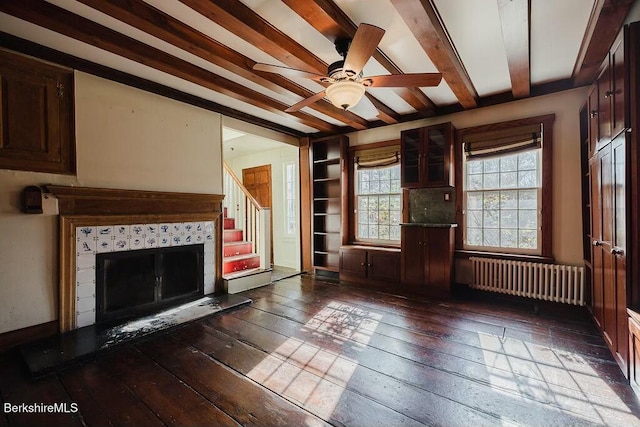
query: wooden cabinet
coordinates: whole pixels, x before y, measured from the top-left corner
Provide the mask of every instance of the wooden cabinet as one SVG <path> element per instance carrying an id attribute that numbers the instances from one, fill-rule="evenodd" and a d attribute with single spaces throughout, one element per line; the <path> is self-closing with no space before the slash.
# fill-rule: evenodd
<path id="1" fill-rule="evenodd" d="M 632 310 L 628 310 L 629 350 L 629 379 L 631 386 L 635 389 L 637 393 L 640 393 L 640 314 Z"/>
<path id="2" fill-rule="evenodd" d="M 631 247 L 635 241 L 630 238 L 635 226 L 627 220 L 631 211 L 627 202 L 637 200 L 639 182 L 634 170 L 638 171 L 637 160 L 627 154 L 633 152 L 634 141 L 638 140 L 630 127 L 632 111 L 638 112 L 632 104 L 638 102 L 637 93 L 630 90 L 629 67 L 640 58 L 640 34 L 637 29 L 631 32 L 629 27 L 625 27 L 611 48 L 597 81 L 591 86 L 587 102 L 588 116 L 588 132 L 581 131 L 590 140 L 582 144 L 589 147 L 589 162 L 583 161 L 583 174 L 588 177 L 589 189 L 583 201 L 589 215 L 590 230 L 588 240 L 591 245 L 590 263 L 591 271 L 591 284 L 590 307 L 594 319 L 620 368 L 625 375 L 633 375 L 634 342 L 630 340 L 629 321 L 627 308 L 633 300 L 630 277 L 630 266 L 634 264 L 629 256 L 639 259 Z M 630 223 L 633 229 L 626 230 Z"/>
<path id="3" fill-rule="evenodd" d="M 349 140 L 344 136 L 336 136 L 311 141 L 312 206 L 312 232 L 313 236 L 312 247 L 312 258 L 314 269 L 338 272 L 339 262 L 339 249 L 342 244 L 343 228 L 343 196 L 346 192 L 344 180 L 346 151 Z"/>
<path id="4" fill-rule="evenodd" d="M 403 131 L 401 135 L 401 185 L 405 188 L 438 187 L 453 185 L 453 135 L 454 129 L 450 122 L 431 126 Z"/>
<path id="5" fill-rule="evenodd" d="M 401 254 L 401 280 L 403 284 L 409 287 L 415 292 L 444 297 L 450 296 L 453 277 L 454 228 L 411 226 L 403 226 L 401 232 L 402 249 Z"/>
<path id="6" fill-rule="evenodd" d="M 398 285 L 400 280 L 400 250 L 396 248 L 376 248 L 360 246 L 344 246 L 340 248 L 340 279 L 342 280 L 390 289 Z"/>
<path id="7" fill-rule="evenodd" d="M 73 71 L 6 51 L 0 51 L 0 92 L 1 96 L 0 111 L 0 168 L 55 173 L 75 173 L 74 117 L 73 110 Z"/>

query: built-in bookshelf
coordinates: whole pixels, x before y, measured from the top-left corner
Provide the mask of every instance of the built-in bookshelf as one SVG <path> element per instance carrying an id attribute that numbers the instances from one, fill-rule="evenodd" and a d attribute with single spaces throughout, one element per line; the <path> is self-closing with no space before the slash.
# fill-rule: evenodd
<path id="1" fill-rule="evenodd" d="M 314 269 L 337 272 L 339 267 L 339 249 L 342 244 L 342 212 L 343 186 L 342 173 L 345 168 L 346 151 L 348 144 L 348 139 L 343 136 L 333 136 L 312 141 L 311 145 L 312 203 L 313 218 L 312 223 L 313 238 L 312 245 L 312 257 Z"/>

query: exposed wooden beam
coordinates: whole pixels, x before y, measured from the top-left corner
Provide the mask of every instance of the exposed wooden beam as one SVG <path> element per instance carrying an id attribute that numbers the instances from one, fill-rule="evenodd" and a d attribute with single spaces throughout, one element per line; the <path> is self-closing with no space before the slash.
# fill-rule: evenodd
<path id="1" fill-rule="evenodd" d="M 273 26 L 252 10 L 241 2 L 234 0 L 180 0 L 180 1 L 223 27 L 229 31 L 290 67 L 322 74 L 326 74 L 328 65 L 322 61 L 294 40 Z M 374 104 L 379 106 L 380 113 L 388 119 L 398 114 L 377 99 Z M 367 93 L 369 99 L 374 98 Z"/>
<path id="2" fill-rule="evenodd" d="M 530 93 L 530 11 L 531 5 L 530 0 L 498 0 L 498 6 L 500 17 L 504 44 L 506 52 L 514 99 L 528 97 Z"/>
<path id="3" fill-rule="evenodd" d="M 368 99 L 378 111 L 377 117 L 385 123 L 388 124 L 394 124 L 400 122 L 401 119 L 399 115 L 394 111 L 378 100 L 373 96 L 370 93 L 366 92 L 365 95 Z"/>
<path id="4" fill-rule="evenodd" d="M 47 2 L 36 0 L 26 0 L 18 2 L 0 2 L 0 11 L 94 46 L 207 88 L 274 113 L 291 118 L 307 126 L 326 132 L 335 132 L 337 127 L 313 116 L 300 112 L 292 114 L 283 113 L 287 105 L 237 83 L 145 44 Z"/>
<path id="5" fill-rule="evenodd" d="M 588 84 L 594 81 L 597 76 L 598 71 L 603 61 L 623 24 L 626 17 L 635 0 L 597 0 L 592 11 L 587 30 L 583 39 L 574 69 L 573 74 L 574 81 L 577 86 Z"/>
<path id="6" fill-rule="evenodd" d="M 256 62 L 224 45 L 202 33 L 197 31 L 174 18 L 140 0 L 78 0 L 91 7 L 152 35 L 219 66 L 229 70 L 240 76 L 275 92 L 287 95 L 291 92 L 304 98 L 312 96 L 313 92 L 281 76 L 270 73 L 256 72 L 252 68 Z M 358 130 L 367 129 L 367 121 L 353 113 L 339 109 L 326 100 L 321 100 L 310 107 Z"/>
<path id="7" fill-rule="evenodd" d="M 289 7 L 332 42 L 341 38 L 353 38 L 358 27 L 332 0 L 315 0 L 311 1 L 283 0 Z M 431 116 L 435 114 L 436 105 L 418 88 L 402 88 L 395 90 L 404 100 L 424 116 Z M 392 74 L 402 74 L 401 70 L 378 48 L 372 57 Z"/>
<path id="8" fill-rule="evenodd" d="M 436 67 L 440 71 L 461 105 L 465 108 L 473 108 L 477 106 L 477 93 L 470 78 L 459 57 L 451 41 L 432 0 L 390 0 L 415 37 Z"/>

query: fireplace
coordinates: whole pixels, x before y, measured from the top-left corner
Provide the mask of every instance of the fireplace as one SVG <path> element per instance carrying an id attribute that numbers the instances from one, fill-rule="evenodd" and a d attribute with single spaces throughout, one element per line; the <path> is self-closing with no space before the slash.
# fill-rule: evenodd
<path id="1" fill-rule="evenodd" d="M 213 294 L 227 293 L 222 281 L 222 248 L 221 203 L 224 196 L 215 194 L 181 193 L 47 185 L 47 193 L 57 198 L 60 217 L 60 296 L 59 300 L 60 330 L 63 332 L 130 315 L 130 310 L 164 308 L 163 304 L 180 305 L 183 300 Z M 104 293 L 104 265 L 100 266 L 98 258 L 111 260 L 106 263 L 107 277 L 112 265 L 127 270 L 139 263 L 154 264 L 146 273 L 135 273 L 144 284 L 137 290 L 142 296 L 122 294 L 123 287 L 133 286 L 137 279 L 127 281 L 114 287 L 114 293 L 108 301 L 99 301 L 99 294 Z M 194 272 L 197 282 L 181 283 L 186 274 L 175 265 L 195 264 Z M 160 286 L 157 285 L 156 262 L 166 263 L 167 274 L 162 275 Z M 156 261 L 159 253 L 163 261 Z M 103 281 L 99 290 L 98 281 Z"/>
<path id="2" fill-rule="evenodd" d="M 159 248 L 120 252 L 102 253 L 96 255 L 96 323 L 135 317 L 198 298 L 204 295 L 204 243 L 195 245 Z"/>

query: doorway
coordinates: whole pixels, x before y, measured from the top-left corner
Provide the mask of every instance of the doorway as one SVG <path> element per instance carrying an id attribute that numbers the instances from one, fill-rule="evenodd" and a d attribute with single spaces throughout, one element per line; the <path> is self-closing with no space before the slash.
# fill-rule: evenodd
<path id="1" fill-rule="evenodd" d="M 245 187 L 258 203 L 262 207 L 272 209 L 272 185 L 271 164 L 263 165 L 242 169 L 242 182 Z M 273 216 L 270 216 L 270 222 L 271 248 L 270 250 L 271 256 L 270 262 L 272 266 L 274 262 L 273 247 Z"/>

